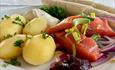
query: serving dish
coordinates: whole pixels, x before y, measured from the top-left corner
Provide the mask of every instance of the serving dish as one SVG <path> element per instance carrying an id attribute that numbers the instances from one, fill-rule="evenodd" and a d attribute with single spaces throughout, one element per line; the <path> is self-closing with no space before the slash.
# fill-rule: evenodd
<path id="1" fill-rule="evenodd" d="M 26 62 L 21 59 L 22 64 L 22 68 L 21 66 L 22 70 L 24 69 L 25 70 L 48 70 L 48 69 L 50 66 L 51 62 L 53 62 L 53 60 L 52 60 L 48 63 L 38 66 L 32 66 L 26 63 L 24 63 Z M 28 13 L 26 12 L 32 9 L 37 9 L 41 6 L 31 6 L 33 7 L 28 7 L 17 9 L 12 10 L 10 11 L 6 11 L 1 13 L 0 16 L 7 15 L 5 14 L 10 15 L 17 13 L 23 15 L 25 15 L 25 13 Z M 100 69 L 101 66 L 102 69 L 100 70 L 103 70 L 108 69 L 111 65 L 111 70 L 114 70 L 114 63 L 109 62 L 109 59 L 113 57 L 114 53 L 112 54 L 111 55 L 111 56 L 108 60 L 108 62 L 106 62 L 100 65 L 93 68 L 91 69 L 94 70 Z M 5 67 L 7 68 L 1 68 L 1 70 L 9 70 L 9 68 Z M 105 15 L 111 16 L 112 15 L 113 18 L 114 16 L 112 14 L 108 14 L 108 13 Z M 75 14 L 75 12 L 76 11 L 73 11 L 74 13 L 71 14 Z M 12 69 L 12 70 L 16 70 L 14 69 L 16 68 Z M 99 15 L 101 14 L 96 14 Z M 2 63 L 1 61 L 0 63 Z M 68 7 L 69 7 L 69 6 L 68 5 Z M 69 12 L 70 12 L 70 11 L 69 10 Z M 100 12 L 100 11 L 99 10 L 99 12 Z M 77 12 L 77 14 L 78 14 L 78 13 Z M 10 70 L 11 70 L 11 69 L 10 68 Z M 19 68 L 19 70 L 20 70 L 20 69 Z"/>

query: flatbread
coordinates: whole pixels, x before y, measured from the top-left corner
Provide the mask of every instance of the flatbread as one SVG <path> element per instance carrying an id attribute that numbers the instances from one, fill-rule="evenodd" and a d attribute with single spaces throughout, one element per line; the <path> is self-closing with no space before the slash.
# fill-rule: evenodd
<path id="1" fill-rule="evenodd" d="M 68 1 L 78 3 L 91 6 L 95 8 L 109 12 L 115 14 L 115 8 L 110 7 L 99 3 L 96 3 L 90 0 L 65 0 L 63 1 Z"/>

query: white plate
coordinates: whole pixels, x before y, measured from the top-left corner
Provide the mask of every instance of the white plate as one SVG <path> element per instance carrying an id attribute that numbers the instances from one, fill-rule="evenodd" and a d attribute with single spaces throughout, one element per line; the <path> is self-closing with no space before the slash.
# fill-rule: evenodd
<path id="1" fill-rule="evenodd" d="M 5 64 L 1 61 L 0 60 L 0 70 L 49 70 L 50 65 L 52 61 L 51 61 L 48 63 L 38 66 L 33 66 L 28 64 L 22 60 L 21 59 L 22 65 L 21 67 L 17 67 L 10 65 L 9 65 L 6 67 L 1 66 L 3 64 Z M 28 11 L 32 9 L 39 8 L 39 6 L 34 6 L 30 7 L 27 7 L 15 9 L 7 11 L 1 11 L 0 14 L 0 18 L 5 15 L 9 15 L 18 13 L 19 14 L 23 15 Z M 94 70 L 115 70 L 115 63 L 111 63 L 109 60 L 108 62 L 106 62 L 100 65 L 93 68 L 91 69 Z"/>

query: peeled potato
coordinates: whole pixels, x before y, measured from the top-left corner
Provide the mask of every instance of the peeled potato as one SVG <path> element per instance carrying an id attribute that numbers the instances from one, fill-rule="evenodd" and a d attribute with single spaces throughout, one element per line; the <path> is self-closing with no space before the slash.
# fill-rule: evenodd
<path id="1" fill-rule="evenodd" d="M 35 18 L 28 23 L 26 25 L 23 30 L 24 35 L 25 34 L 36 35 L 41 33 L 41 31 L 44 31 L 47 27 L 47 20 L 41 17 L 37 18 Z"/>
<path id="2" fill-rule="evenodd" d="M 52 37 L 50 35 L 48 38 L 44 39 L 42 36 L 42 34 L 38 35 L 37 35 L 30 39 L 26 42 L 23 48 L 23 57 L 25 61 L 33 65 L 40 65 L 45 63 L 51 60 L 54 55 L 54 54 L 56 47 L 55 43 Z"/>
<path id="3" fill-rule="evenodd" d="M 22 49 L 21 47 L 15 45 L 15 42 L 19 40 L 25 41 L 26 40 L 26 36 L 24 35 L 16 35 L 13 37 L 5 40 L 0 43 L 0 58 L 7 59 L 15 58 L 16 57 L 20 55 L 21 55 Z"/>
<path id="4" fill-rule="evenodd" d="M 26 20 L 24 19 L 25 18 L 19 15 L 12 15 L 10 18 L 2 20 L 0 23 L 0 41 L 5 40 L 3 39 L 7 38 L 8 35 L 12 35 L 21 33 L 21 31 L 23 27 L 21 25 L 13 23 L 14 22 L 16 17 L 19 17 L 24 24 Z"/>
<path id="5" fill-rule="evenodd" d="M 21 21 L 25 24 L 26 24 L 26 20 L 25 17 L 22 16 L 18 14 L 15 14 L 10 16 L 12 17 L 10 18 L 15 19 L 16 17 L 20 17 L 18 18 L 22 20 Z"/>

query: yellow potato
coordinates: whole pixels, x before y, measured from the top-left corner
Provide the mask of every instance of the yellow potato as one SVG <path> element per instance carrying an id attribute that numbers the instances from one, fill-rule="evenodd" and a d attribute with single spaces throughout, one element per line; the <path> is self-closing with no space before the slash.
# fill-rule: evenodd
<path id="1" fill-rule="evenodd" d="M 15 58 L 16 57 L 20 55 L 21 55 L 22 49 L 21 47 L 22 45 L 21 46 L 17 46 L 16 42 L 18 41 L 18 45 L 19 45 L 19 40 L 23 41 L 22 42 L 21 44 L 26 40 L 26 36 L 24 35 L 16 35 L 13 37 L 5 40 L 0 43 L 0 58 L 7 59 Z"/>
<path id="2" fill-rule="evenodd" d="M 26 20 L 25 17 L 22 16 L 18 14 L 13 14 L 15 15 L 11 15 L 12 20 L 13 19 L 16 19 L 16 17 L 20 17 L 18 18 L 22 20 L 21 21 L 25 24 L 26 24 Z"/>
<path id="3" fill-rule="evenodd" d="M 42 36 L 42 34 L 38 35 L 37 35 L 30 39 L 26 42 L 23 48 L 23 57 L 25 61 L 33 65 L 40 65 L 45 63 L 51 60 L 54 55 L 54 54 L 56 47 L 55 43 L 52 37 L 50 35 L 48 38 L 44 39 Z"/>
<path id="4" fill-rule="evenodd" d="M 28 23 L 26 25 L 23 30 L 24 35 L 25 34 L 36 35 L 41 33 L 41 31 L 44 31 L 47 27 L 47 20 L 41 17 L 37 18 L 35 18 Z"/>
<path id="5" fill-rule="evenodd" d="M 0 41 L 5 40 L 3 39 L 8 38 L 9 34 L 11 37 L 12 35 L 21 33 L 21 31 L 23 27 L 19 24 L 13 23 L 15 21 L 16 17 L 20 16 L 19 17 L 19 20 L 20 18 L 22 22 L 25 23 L 25 21 L 24 17 L 23 17 L 19 15 L 15 16 L 17 15 L 12 15 L 10 18 L 2 20 L 0 23 Z M 19 23 L 19 22 L 18 21 L 18 23 Z"/>

